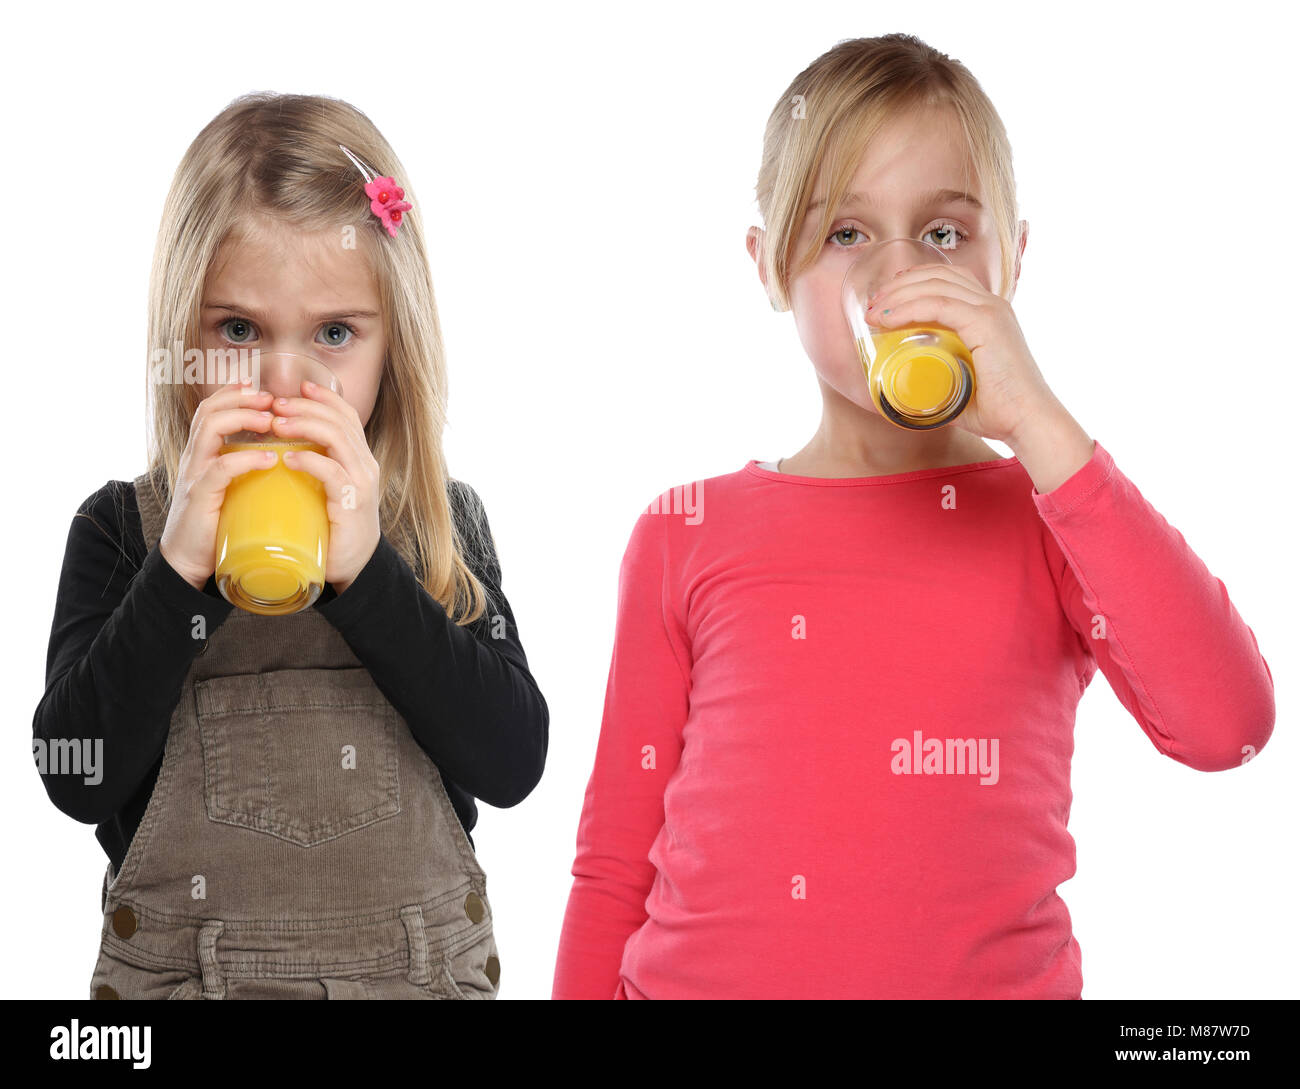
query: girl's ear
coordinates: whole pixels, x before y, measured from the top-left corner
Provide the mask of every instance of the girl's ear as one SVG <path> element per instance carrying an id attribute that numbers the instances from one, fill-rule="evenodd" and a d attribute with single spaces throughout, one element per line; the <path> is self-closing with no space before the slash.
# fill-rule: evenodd
<path id="1" fill-rule="evenodd" d="M 1015 252 L 1015 273 L 1011 279 L 1011 289 L 1006 296 L 1009 302 L 1015 298 L 1015 290 L 1021 281 L 1021 259 L 1024 255 L 1024 244 L 1030 240 L 1030 225 L 1027 220 L 1020 220 L 1018 230 L 1019 238 Z"/>

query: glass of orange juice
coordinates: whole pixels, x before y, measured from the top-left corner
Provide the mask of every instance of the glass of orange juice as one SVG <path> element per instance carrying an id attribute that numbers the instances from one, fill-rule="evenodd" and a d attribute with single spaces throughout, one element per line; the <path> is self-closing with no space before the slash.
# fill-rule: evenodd
<path id="1" fill-rule="evenodd" d="M 964 410 L 975 390 L 975 373 L 969 349 L 954 331 L 932 321 L 882 329 L 870 324 L 865 313 L 872 295 L 892 281 L 896 272 L 919 264 L 952 263 L 941 248 L 917 239 L 897 238 L 868 244 L 846 274 L 842 288 L 842 302 L 868 382 L 870 397 L 881 415 L 895 425 L 909 430 L 927 430 L 948 424 Z"/>
<path id="2" fill-rule="evenodd" d="M 278 616 L 308 608 L 322 592 L 329 541 L 329 521 L 323 484 L 306 471 L 290 469 L 279 456 L 269 469 L 255 469 L 235 477 L 227 489 L 217 526 L 215 578 L 219 591 L 233 605 L 253 613 Z M 258 353 L 253 371 L 251 388 L 268 390 L 276 397 L 301 397 L 304 378 L 342 394 L 340 382 L 326 365 L 311 357 L 289 353 Z M 319 443 L 278 437 L 271 433 L 243 431 L 224 437 L 221 454 L 247 449 L 270 449 L 280 454 L 289 449 L 300 448 L 327 453 Z"/>

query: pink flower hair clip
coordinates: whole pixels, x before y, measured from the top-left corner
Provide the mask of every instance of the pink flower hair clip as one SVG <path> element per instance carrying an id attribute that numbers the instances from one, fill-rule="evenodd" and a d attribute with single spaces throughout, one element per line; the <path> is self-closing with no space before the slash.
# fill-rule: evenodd
<path id="1" fill-rule="evenodd" d="M 371 202 L 371 210 L 379 219 L 391 237 L 395 237 L 402 220 L 403 213 L 412 209 L 412 204 L 404 199 L 404 190 L 396 184 L 392 177 L 378 176 L 343 145 L 339 143 L 339 147 L 362 174 L 366 182 L 364 189 Z"/>

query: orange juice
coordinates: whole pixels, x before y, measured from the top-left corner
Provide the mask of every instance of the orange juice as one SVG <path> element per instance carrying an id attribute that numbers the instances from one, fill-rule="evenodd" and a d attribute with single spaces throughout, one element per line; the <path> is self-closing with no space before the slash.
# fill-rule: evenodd
<path id="1" fill-rule="evenodd" d="M 871 332 L 872 352 L 861 337 L 857 341 L 857 348 L 866 373 L 872 399 L 880 413 L 898 426 L 918 430 L 940 426 L 956 417 L 965 407 L 974 391 L 974 370 L 970 352 L 954 332 L 941 326 L 926 324 L 914 324 L 902 328 Z"/>
<path id="2" fill-rule="evenodd" d="M 292 613 L 311 605 L 322 591 L 329 538 L 329 525 L 324 488 L 320 481 L 305 471 L 290 469 L 279 456 L 270 469 L 255 469 L 236 477 L 228 487 L 219 518 L 216 545 L 216 580 L 225 598 L 246 611 L 268 615 Z M 221 454 L 250 449 L 269 449 L 281 454 L 288 449 L 306 449 L 325 454 L 324 447 L 311 442 L 271 440 L 222 444 Z"/>

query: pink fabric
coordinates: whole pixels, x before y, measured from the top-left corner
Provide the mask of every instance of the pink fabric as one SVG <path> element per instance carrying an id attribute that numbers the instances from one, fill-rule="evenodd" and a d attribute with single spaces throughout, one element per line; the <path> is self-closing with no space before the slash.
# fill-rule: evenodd
<path id="1" fill-rule="evenodd" d="M 396 185 L 393 178 L 389 176 L 381 176 L 375 178 L 364 186 L 365 193 L 371 198 L 371 211 L 378 217 L 390 236 L 395 237 L 402 220 L 402 213 L 412 209 L 412 204 L 404 199 L 404 189 Z"/>
<path id="2" fill-rule="evenodd" d="M 560 942 L 552 997 L 745 998 L 1079 998 L 1081 953 L 1057 887 L 1075 873 L 1075 845 L 1067 829 L 1075 706 L 1098 667 L 1158 751 L 1197 770 L 1231 769 L 1265 745 L 1275 721 L 1272 674 L 1223 586 L 1097 444 L 1090 462 L 1049 495 L 1040 495 L 1016 458 L 873 478 L 824 480 L 768 472 L 752 460 L 742 470 L 668 492 L 636 522 L 621 568 L 617 624 L 600 738 L 578 831 L 574 878 Z"/>

